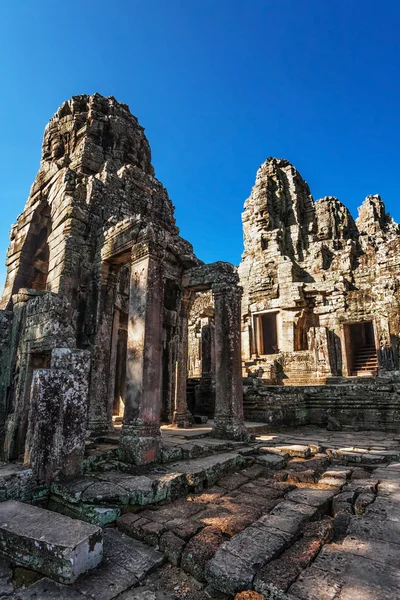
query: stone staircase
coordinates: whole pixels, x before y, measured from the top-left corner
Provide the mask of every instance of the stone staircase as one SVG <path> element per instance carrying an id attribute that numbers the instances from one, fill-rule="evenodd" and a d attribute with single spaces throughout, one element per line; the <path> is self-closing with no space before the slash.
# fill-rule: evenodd
<path id="1" fill-rule="evenodd" d="M 371 346 L 366 346 L 359 349 L 355 355 L 353 362 L 351 376 L 368 376 L 375 375 L 378 370 L 378 364 L 377 353 L 375 347 Z"/>
<path id="2" fill-rule="evenodd" d="M 392 572 L 400 557 L 400 533 L 394 527 L 398 521 L 400 444 L 397 438 L 386 440 L 378 433 L 350 437 L 341 432 L 327 433 L 311 428 L 259 436 L 248 444 L 201 438 L 179 442 L 175 447 L 176 459 L 172 460 L 172 446 L 165 464 L 123 472 L 124 464 L 118 463 L 119 469 L 98 471 L 71 479 L 54 482 L 48 495 L 42 502 L 48 510 L 10 501 L 0 504 L 4 514 L 0 522 L 0 568 L 7 595 L 19 600 L 35 600 L 42 598 L 114 600 L 175 600 L 186 597 L 192 584 L 203 591 L 196 596 L 199 600 L 223 597 L 230 600 L 243 589 L 269 597 L 276 588 L 283 591 L 277 598 L 303 599 L 335 597 L 339 600 L 397 598 L 400 591 L 400 571 L 394 576 Z M 80 572 L 73 570 L 74 562 L 59 562 L 76 554 L 75 549 L 96 547 L 85 542 L 91 535 L 103 541 L 103 560 L 100 565 L 89 556 Z M 26 487 L 30 474 L 24 467 L 6 468 L 1 483 L 5 497 L 19 493 L 21 485 Z M 16 580 L 13 571 L 18 564 L 39 571 L 44 577 L 31 585 L 13 590 Z M 369 588 L 354 594 L 368 577 Z M 371 532 L 363 530 L 364 513 Z M 158 584 L 167 594 L 152 590 Z M 236 599 L 250 598 L 249 591 Z M 37 538 L 38 542 L 32 551 L 30 544 Z M 389 531 L 384 525 L 388 519 L 391 525 Z M 337 596 L 342 587 L 346 594 Z M 230 450 L 223 444 L 234 444 Z M 345 566 L 351 563 L 353 571 Z"/>

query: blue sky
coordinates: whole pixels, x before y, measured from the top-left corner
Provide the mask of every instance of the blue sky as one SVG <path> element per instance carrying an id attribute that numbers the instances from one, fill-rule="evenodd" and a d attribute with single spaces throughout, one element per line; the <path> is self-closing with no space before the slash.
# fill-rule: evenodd
<path id="1" fill-rule="evenodd" d="M 22 210 L 38 168 L 44 127 L 61 103 L 74 94 L 99 92 L 127 103 L 145 129 L 151 145 L 156 174 L 170 192 L 181 234 L 192 242 L 199 257 L 205 261 L 226 260 L 238 264 L 242 250 L 241 211 L 253 184 L 258 166 L 270 155 L 289 159 L 309 182 L 314 198 L 335 194 L 354 214 L 366 195 L 380 193 L 393 217 L 400 222 L 398 151 L 400 132 L 399 94 L 400 90 L 400 4 L 392 0 L 200 0 L 71 0 L 62 3 L 51 0 L 2 0 L 0 11 L 0 72 L 2 87 L 0 98 L 0 283 L 4 277 L 4 263 L 10 226 Z"/>

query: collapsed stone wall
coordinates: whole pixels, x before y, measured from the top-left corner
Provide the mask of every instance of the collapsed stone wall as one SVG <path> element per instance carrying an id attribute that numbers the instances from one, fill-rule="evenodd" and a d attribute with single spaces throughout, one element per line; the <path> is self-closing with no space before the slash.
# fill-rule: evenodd
<path id="1" fill-rule="evenodd" d="M 262 377 L 271 381 L 271 365 L 278 366 L 278 376 L 272 375 L 276 383 L 324 383 L 330 376 L 350 376 L 353 370 L 348 324 L 370 322 L 373 326 L 373 345 L 378 355 L 380 373 L 396 370 L 399 364 L 400 228 L 386 212 L 383 202 L 379 196 L 368 196 L 359 210 L 359 217 L 355 222 L 348 210 L 338 199 L 329 196 L 314 202 L 307 184 L 287 160 L 269 158 L 259 169 L 250 197 L 246 200 L 243 221 L 245 250 L 239 269 L 240 281 L 244 290 L 242 306 L 242 345 L 246 371 L 255 374 L 262 372 Z M 262 314 L 271 313 L 276 315 L 278 332 L 274 354 L 263 349 Z"/>

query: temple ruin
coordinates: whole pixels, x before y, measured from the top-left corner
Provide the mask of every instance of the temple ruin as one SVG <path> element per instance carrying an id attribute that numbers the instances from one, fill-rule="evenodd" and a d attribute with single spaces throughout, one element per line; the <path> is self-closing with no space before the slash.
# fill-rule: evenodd
<path id="1" fill-rule="evenodd" d="M 192 246 L 180 237 L 173 215 L 173 206 L 163 185 L 155 178 L 145 133 L 126 105 L 98 96 L 78 96 L 63 104 L 46 128 L 40 168 L 25 208 L 12 230 L 7 260 L 7 277 L 1 303 L 2 422 L 1 429 L 5 457 L 10 461 L 24 455 L 28 464 L 55 463 L 46 469 L 76 473 L 83 454 L 86 427 L 93 437 L 113 430 L 113 415 L 123 416 L 120 449 L 124 461 L 140 465 L 160 459 L 160 418 L 178 424 L 190 424 L 192 417 L 185 404 L 188 356 L 188 313 L 194 296 L 211 290 L 215 305 L 215 377 L 217 392 L 214 434 L 239 440 L 246 436 L 243 420 L 240 339 L 240 313 L 241 291 L 234 267 L 226 263 L 205 265 L 194 256 Z M 44 439 L 47 444 L 53 439 L 52 458 L 42 456 Z"/>
<path id="2" fill-rule="evenodd" d="M 396 461 L 400 460 L 398 439 L 384 437 L 389 432 L 400 432 L 400 227 L 391 219 L 380 196 L 367 196 L 355 221 L 341 201 L 329 195 L 315 202 L 306 181 L 286 159 L 268 158 L 260 168 L 243 212 L 244 252 L 239 267 L 223 262 L 205 264 L 195 256 L 192 245 L 180 237 L 168 192 L 154 175 L 149 144 L 143 130 L 126 105 L 97 94 L 76 96 L 62 105 L 45 129 L 40 167 L 24 209 L 12 228 L 7 256 L 7 274 L 0 310 L 0 555 L 45 577 L 19 600 L 55 594 L 66 584 L 73 598 L 111 599 L 132 588 L 166 560 L 205 588 L 205 598 L 310 600 L 315 586 L 331 599 L 355 598 L 351 576 L 331 572 L 327 580 L 320 556 L 329 555 L 332 539 L 343 544 L 358 532 L 356 520 L 364 514 L 383 518 L 376 506 L 383 497 L 398 503 Z M 2 574 L 0 585 L 11 585 L 11 576 Z M 113 567 L 118 585 L 108 583 Z M 392 505 L 386 507 L 385 518 L 392 519 Z M 108 566 L 102 564 L 103 540 Z M 308 560 L 293 561 L 297 551 Z M 59 532 L 72 530 L 66 540 Z M 43 519 L 50 524 L 42 535 Z M 157 597 L 132 595 L 136 599 Z"/>
<path id="3" fill-rule="evenodd" d="M 245 251 L 238 271 L 244 291 L 242 306 L 243 324 L 243 356 L 247 372 L 256 374 L 272 382 L 295 383 L 326 383 L 331 378 L 382 374 L 399 369 L 400 312 L 400 287 L 399 272 L 400 250 L 400 228 L 386 212 L 380 196 L 368 196 L 359 210 L 359 217 L 355 222 L 346 207 L 335 197 L 326 197 L 314 202 L 308 186 L 296 169 L 288 161 L 270 158 L 260 168 L 250 197 L 246 202 L 243 217 Z"/>

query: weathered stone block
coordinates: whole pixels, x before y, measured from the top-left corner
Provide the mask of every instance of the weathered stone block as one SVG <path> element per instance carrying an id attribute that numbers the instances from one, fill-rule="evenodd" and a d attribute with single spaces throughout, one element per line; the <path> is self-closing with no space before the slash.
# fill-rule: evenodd
<path id="1" fill-rule="evenodd" d="M 81 471 L 85 447 L 88 385 L 87 375 L 88 367 L 88 359 L 86 351 L 76 351 L 79 355 L 74 354 L 75 360 L 81 367 L 81 375 L 76 377 L 77 365 L 76 370 L 56 369 L 43 369 L 34 371 L 32 379 L 28 433 L 26 442 L 25 463 L 32 466 L 34 473 L 40 481 L 50 482 L 58 472 L 66 476 L 78 475 Z M 60 359 L 62 363 L 66 362 L 67 350 Z M 86 372 L 86 377 L 82 374 Z"/>
<path id="2" fill-rule="evenodd" d="M 171 563 L 176 566 L 179 566 L 180 564 L 183 549 L 185 546 L 185 541 L 175 535 L 170 531 L 165 533 L 161 536 L 160 543 L 160 549 L 164 554 L 165 558 Z"/>
<path id="3" fill-rule="evenodd" d="M 61 582 L 66 582 L 70 583 L 76 580 L 78 576 L 95 567 L 101 562 L 103 550 L 103 536 L 100 528 L 65 516 L 32 506 L 13 501 L 7 501 L 0 504 L 0 548 L 2 553 L 15 563 L 36 570 Z"/>
<path id="4" fill-rule="evenodd" d="M 224 541 L 224 537 L 219 529 L 215 527 L 206 527 L 188 542 L 182 554 L 181 566 L 184 570 L 192 575 L 199 581 L 205 581 L 205 567 L 207 562 L 214 556 L 218 549 Z"/>
<path id="5" fill-rule="evenodd" d="M 249 565 L 239 558 L 230 553 L 225 547 L 218 549 L 213 558 L 209 560 L 205 567 L 205 577 L 208 583 L 217 590 L 233 595 L 240 591 L 251 588 L 254 577 L 254 571 Z"/>
<path id="6" fill-rule="evenodd" d="M 271 469 L 280 469 L 285 467 L 287 463 L 287 458 L 278 454 L 267 453 L 255 457 L 256 462 L 264 467 Z"/>

